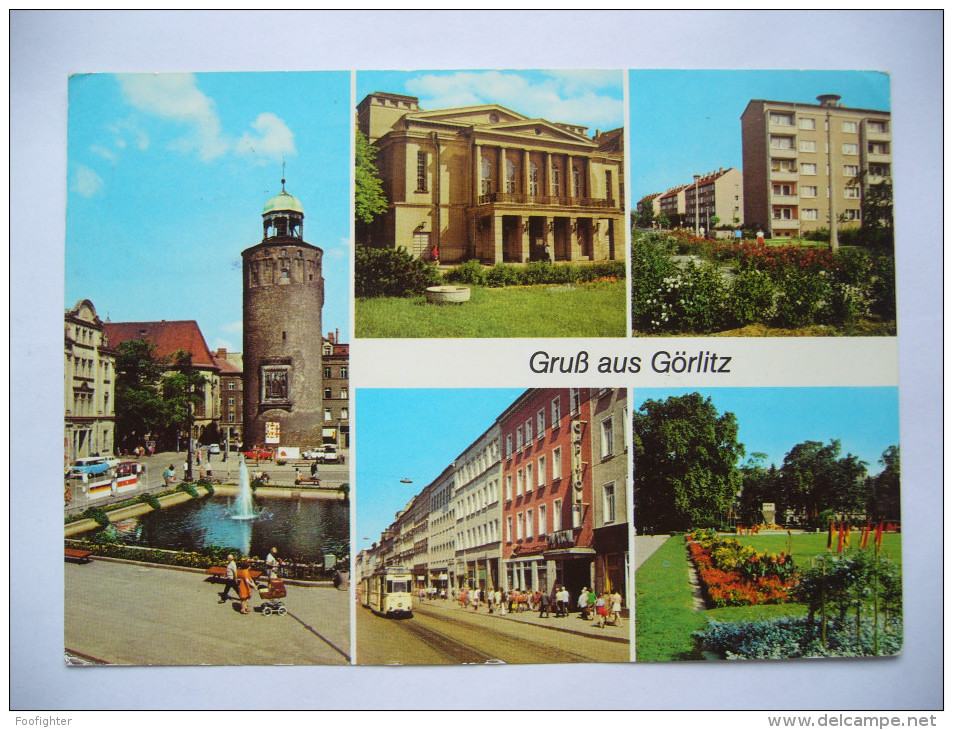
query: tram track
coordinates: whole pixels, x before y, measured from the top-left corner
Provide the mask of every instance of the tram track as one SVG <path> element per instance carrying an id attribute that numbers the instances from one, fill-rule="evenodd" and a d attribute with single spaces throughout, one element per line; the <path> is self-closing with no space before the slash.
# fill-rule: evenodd
<path id="1" fill-rule="evenodd" d="M 432 634 L 440 637 L 440 641 L 450 642 L 459 646 L 468 648 L 479 654 L 495 661 L 505 661 L 509 663 L 591 663 L 599 659 L 581 654 L 565 648 L 555 646 L 551 643 L 519 636 L 509 632 L 498 631 L 489 626 L 477 625 L 473 622 L 453 615 L 450 611 L 439 610 L 431 611 L 418 606 L 415 615 L 419 618 L 424 616 L 433 621 L 448 624 L 492 641 L 501 643 L 507 650 L 492 655 L 469 642 L 463 642 L 433 628 L 421 627 Z M 487 659 L 482 659 L 471 663 L 484 663 Z M 500 653 L 505 653 L 505 657 L 499 657 Z M 513 656 L 521 657 L 514 661 Z M 510 656 L 510 660 L 506 661 L 506 656 Z"/>
<path id="2" fill-rule="evenodd" d="M 470 644 L 450 637 L 413 619 L 406 619 L 394 622 L 400 629 L 409 633 L 439 654 L 449 659 L 453 662 L 463 664 L 484 664 L 490 662 L 496 663 L 501 661 L 494 656 Z"/>

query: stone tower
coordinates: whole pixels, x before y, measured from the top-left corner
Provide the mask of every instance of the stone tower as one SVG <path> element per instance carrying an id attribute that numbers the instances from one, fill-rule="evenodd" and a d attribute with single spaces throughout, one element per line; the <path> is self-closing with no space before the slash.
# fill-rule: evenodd
<path id="1" fill-rule="evenodd" d="M 286 446 L 312 447 L 321 444 L 323 416 L 321 335 L 324 286 L 322 275 L 322 249 L 305 242 L 303 238 L 304 213 L 300 201 L 286 192 L 283 178 L 281 193 L 269 200 L 263 209 L 263 241 L 242 252 L 243 276 L 244 443 L 246 448 L 254 444 L 266 444 L 266 423 L 278 423 L 280 444 Z"/>

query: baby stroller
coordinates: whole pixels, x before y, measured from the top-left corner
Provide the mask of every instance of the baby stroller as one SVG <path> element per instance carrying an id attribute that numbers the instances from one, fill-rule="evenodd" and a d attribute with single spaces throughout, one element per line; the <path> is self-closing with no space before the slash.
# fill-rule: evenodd
<path id="1" fill-rule="evenodd" d="M 260 589 L 259 594 L 264 601 L 261 606 L 261 611 L 263 615 L 270 615 L 273 613 L 280 615 L 284 615 L 287 611 L 281 599 L 287 596 L 286 586 L 280 578 L 275 577 L 270 579 L 267 588 Z"/>

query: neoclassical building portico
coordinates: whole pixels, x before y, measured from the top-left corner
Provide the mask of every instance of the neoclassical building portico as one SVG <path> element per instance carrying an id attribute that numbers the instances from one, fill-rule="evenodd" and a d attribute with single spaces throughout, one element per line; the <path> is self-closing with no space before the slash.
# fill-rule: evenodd
<path id="1" fill-rule="evenodd" d="M 496 104 L 428 111 L 419 110 L 417 97 L 375 92 L 358 104 L 358 127 L 378 149 L 377 163 L 389 202 L 388 211 L 359 234 L 365 244 L 381 247 L 403 247 L 416 256 L 429 259 L 435 250 L 443 264 L 476 259 L 486 264 L 519 263 L 545 259 L 574 262 L 624 260 L 624 227 L 623 136 L 621 128 L 589 137 L 586 127 L 529 118 Z"/>

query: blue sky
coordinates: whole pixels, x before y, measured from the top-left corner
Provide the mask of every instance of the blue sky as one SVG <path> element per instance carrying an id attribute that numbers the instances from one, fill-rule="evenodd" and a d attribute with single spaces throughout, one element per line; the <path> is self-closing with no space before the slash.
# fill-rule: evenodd
<path id="1" fill-rule="evenodd" d="M 356 453 L 356 552 L 379 540 L 382 531 L 393 521 L 395 514 L 434 479 L 486 430 L 503 411 L 522 393 L 523 389 L 363 389 L 355 392 L 356 434 L 353 445 Z M 403 478 L 411 479 L 413 484 L 401 484 Z"/>
<path id="2" fill-rule="evenodd" d="M 834 439 L 841 441 L 841 456 L 851 453 L 867 463 L 868 473 L 877 475 L 882 469 L 879 460 L 887 446 L 899 444 L 898 389 L 893 387 L 865 387 L 795 388 L 785 388 L 635 389 L 633 397 L 633 410 L 638 411 L 647 399 L 663 400 L 669 397 L 697 392 L 711 399 L 719 413 L 730 412 L 735 414 L 738 425 L 738 440 L 745 445 L 746 459 L 756 452 L 769 454 L 764 464 L 782 465 L 785 455 L 797 444 L 809 440 L 827 443 Z"/>
<path id="3" fill-rule="evenodd" d="M 119 321 L 195 319 L 212 350 L 242 351 L 242 304 L 241 251 L 261 241 L 263 204 L 281 190 L 282 160 L 286 160 L 287 191 L 301 200 L 305 212 L 304 239 L 324 250 L 325 303 L 321 330 L 349 332 L 350 264 L 350 132 L 352 121 L 349 72 L 293 73 L 140 74 L 126 75 L 98 74 L 71 76 L 69 91 L 65 306 L 90 298 L 101 317 Z"/>
<path id="4" fill-rule="evenodd" d="M 623 72 L 619 70 L 565 70 L 499 70 L 411 71 L 357 71 L 356 96 L 359 103 L 367 94 L 377 91 L 412 95 L 418 97 L 421 108 L 428 111 L 450 107 L 496 103 L 531 118 L 543 118 L 549 121 L 589 126 L 588 134 L 591 138 L 597 129 L 604 131 L 624 126 Z"/>
<path id="5" fill-rule="evenodd" d="M 693 176 L 724 167 L 742 169 L 740 117 L 750 99 L 765 99 L 816 104 L 817 95 L 828 93 L 840 94 L 845 107 L 890 110 L 889 75 L 869 71 L 629 70 L 631 185 L 633 207 L 644 195 L 692 182 Z"/>

